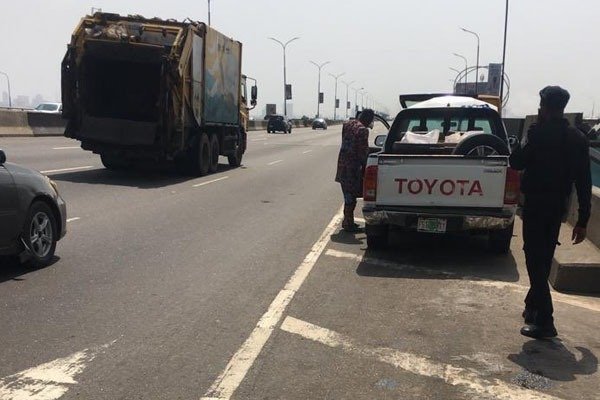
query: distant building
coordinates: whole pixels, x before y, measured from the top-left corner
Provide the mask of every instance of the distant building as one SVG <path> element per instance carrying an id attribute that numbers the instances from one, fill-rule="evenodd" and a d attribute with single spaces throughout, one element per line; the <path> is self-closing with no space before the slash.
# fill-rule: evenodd
<path id="1" fill-rule="evenodd" d="M 458 82 L 455 88 L 455 94 L 467 94 L 471 95 L 476 94 L 476 87 L 478 94 L 491 95 L 500 96 L 500 91 L 502 68 L 502 63 L 490 63 L 487 68 L 481 68 L 480 67 L 480 72 L 485 69 L 488 71 L 487 77 L 487 81 L 480 81 L 476 86 L 476 82 L 469 82 L 465 85 L 464 81 Z"/>
<path id="2" fill-rule="evenodd" d="M 13 99 L 12 106 L 18 108 L 31 108 L 29 97 L 24 95 L 18 95 L 17 97 Z"/>

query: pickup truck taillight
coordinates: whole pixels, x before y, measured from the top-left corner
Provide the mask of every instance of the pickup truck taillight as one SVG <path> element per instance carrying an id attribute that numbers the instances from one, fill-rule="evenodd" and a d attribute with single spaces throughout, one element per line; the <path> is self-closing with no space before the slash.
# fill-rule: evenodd
<path id="1" fill-rule="evenodd" d="M 511 168 L 508 168 L 507 171 L 505 188 L 504 203 L 508 205 L 513 205 L 518 204 L 520 193 L 520 177 L 519 172 Z"/>
<path id="2" fill-rule="evenodd" d="M 376 165 L 366 166 L 363 182 L 363 201 L 376 201 L 377 193 L 377 186 L 378 166 Z"/>

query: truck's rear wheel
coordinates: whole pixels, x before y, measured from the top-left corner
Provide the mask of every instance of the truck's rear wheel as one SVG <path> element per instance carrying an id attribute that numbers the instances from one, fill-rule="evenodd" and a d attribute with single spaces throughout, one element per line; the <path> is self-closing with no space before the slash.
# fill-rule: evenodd
<path id="1" fill-rule="evenodd" d="M 107 155 L 105 154 L 101 154 L 100 157 L 101 157 L 101 161 L 105 168 L 109 169 L 110 170 L 123 170 L 127 168 L 129 164 L 125 161 L 121 160 L 116 157 Z"/>
<path id="2" fill-rule="evenodd" d="M 510 250 L 510 246 L 513 235 L 514 223 L 508 227 L 504 229 L 491 231 L 489 232 L 488 241 L 489 247 L 492 252 L 498 254 L 507 254 Z"/>
<path id="3" fill-rule="evenodd" d="M 200 138 L 198 148 L 199 152 L 198 156 L 198 176 L 205 176 L 210 171 L 211 157 L 210 144 L 209 139 L 207 135 L 203 133 Z"/>
<path id="4" fill-rule="evenodd" d="M 213 173 L 217 172 L 220 152 L 219 141 L 217 135 L 214 134 L 210 136 L 210 166 L 209 170 L 212 174 Z"/>

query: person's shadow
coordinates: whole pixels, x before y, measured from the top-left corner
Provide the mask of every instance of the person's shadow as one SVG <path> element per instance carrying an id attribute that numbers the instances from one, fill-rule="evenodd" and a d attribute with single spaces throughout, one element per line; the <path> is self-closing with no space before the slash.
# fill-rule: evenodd
<path id="1" fill-rule="evenodd" d="M 597 372 L 598 366 L 598 358 L 588 349 L 584 347 L 575 347 L 581 354 L 581 358 L 578 360 L 575 354 L 565 347 L 560 339 L 552 340 L 532 340 L 524 343 L 520 354 L 509 354 L 508 359 L 531 373 L 542 376 L 555 381 L 571 381 L 575 380 L 577 375 L 591 375 Z"/>

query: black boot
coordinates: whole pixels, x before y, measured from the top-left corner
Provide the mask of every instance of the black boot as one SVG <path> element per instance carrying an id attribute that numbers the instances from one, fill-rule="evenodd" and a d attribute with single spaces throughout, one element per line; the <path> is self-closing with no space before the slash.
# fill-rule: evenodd
<path id="1" fill-rule="evenodd" d="M 524 336 L 536 339 L 540 339 L 551 338 L 556 337 L 558 333 L 556 329 L 552 323 L 548 324 L 542 325 L 529 324 L 522 327 L 520 333 Z"/>

